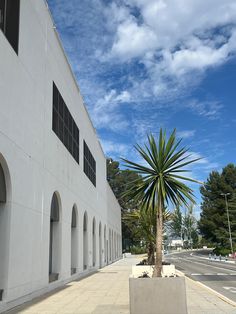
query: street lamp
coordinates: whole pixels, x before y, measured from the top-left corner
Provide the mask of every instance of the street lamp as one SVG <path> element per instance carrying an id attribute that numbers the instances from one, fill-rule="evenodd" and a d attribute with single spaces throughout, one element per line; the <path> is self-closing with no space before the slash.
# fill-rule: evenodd
<path id="1" fill-rule="evenodd" d="M 231 229 L 229 217 L 228 205 L 227 196 L 231 194 L 229 193 L 221 193 L 222 197 L 223 195 L 225 199 L 226 209 L 228 222 L 229 236 L 230 244 L 231 248 L 231 252 L 233 255 L 233 247 L 232 242 Z"/>

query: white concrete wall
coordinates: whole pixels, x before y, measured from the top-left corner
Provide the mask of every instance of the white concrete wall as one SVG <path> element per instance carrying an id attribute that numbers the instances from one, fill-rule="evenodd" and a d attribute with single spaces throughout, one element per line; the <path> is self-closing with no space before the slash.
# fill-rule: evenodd
<path id="1" fill-rule="evenodd" d="M 20 17 L 19 50 L 17 56 L 1 31 L 0 32 L 0 161 L 6 175 L 8 194 L 7 204 L 0 204 L 0 250 L 4 246 L 1 243 L 5 242 L 4 254 L 0 251 L 0 289 L 4 288 L 3 300 L 0 304 L 0 311 L 53 288 L 99 267 L 99 222 L 102 227 L 102 262 L 104 266 L 104 226 L 108 240 L 108 229 L 114 230 L 119 238 L 119 254 L 113 256 L 113 261 L 121 255 L 121 227 L 120 208 L 106 181 L 106 161 L 90 119 L 84 106 L 80 92 L 62 48 L 46 5 L 43 0 L 21 0 Z M 79 166 L 52 130 L 52 92 L 53 80 L 57 86 L 80 131 L 80 164 Z M 58 247 L 60 258 L 57 266 L 59 274 L 59 281 L 49 284 L 48 280 L 49 262 L 49 235 L 51 202 L 54 191 L 59 195 L 61 216 L 58 227 L 59 233 Z M 73 205 L 76 205 L 78 212 L 78 273 L 71 278 L 71 218 Z M 83 172 L 83 142 L 84 138 L 96 161 L 96 189 Z M 83 217 L 86 210 L 88 217 L 88 269 L 83 271 Z M 94 216 L 96 221 L 96 266 L 92 266 L 92 223 Z M 1 276 L 3 267 L 5 276 Z"/>

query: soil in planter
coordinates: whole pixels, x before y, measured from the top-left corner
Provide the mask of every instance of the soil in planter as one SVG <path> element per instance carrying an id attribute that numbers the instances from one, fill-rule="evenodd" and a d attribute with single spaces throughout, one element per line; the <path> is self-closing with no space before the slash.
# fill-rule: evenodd
<path id="1" fill-rule="evenodd" d="M 137 264 L 135 265 L 137 266 L 150 265 L 147 263 L 147 259 L 144 259 Z M 162 265 L 171 265 L 171 263 L 164 261 L 163 260 Z M 152 266 L 151 264 L 150 266 Z"/>

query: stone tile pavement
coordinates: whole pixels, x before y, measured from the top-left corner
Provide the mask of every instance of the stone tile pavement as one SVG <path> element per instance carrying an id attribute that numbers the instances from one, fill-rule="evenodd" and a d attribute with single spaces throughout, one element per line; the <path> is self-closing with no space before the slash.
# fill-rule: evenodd
<path id="1" fill-rule="evenodd" d="M 132 265 L 138 262 L 137 258 L 131 257 L 119 261 L 100 270 L 94 274 L 86 278 L 69 283 L 59 290 L 52 292 L 5 313 L 16 314 L 20 313 L 29 314 L 129 314 L 129 277 Z M 224 313 L 231 314 L 236 314 L 236 308 L 228 304 L 212 293 L 188 279 L 186 280 L 187 292 L 188 314 L 220 314 Z"/>

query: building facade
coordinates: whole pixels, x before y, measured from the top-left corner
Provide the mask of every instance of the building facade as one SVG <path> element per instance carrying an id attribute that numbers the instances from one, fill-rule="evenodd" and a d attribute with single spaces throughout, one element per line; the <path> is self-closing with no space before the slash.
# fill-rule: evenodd
<path id="1" fill-rule="evenodd" d="M 106 160 L 92 124 L 82 100 L 81 94 L 62 47 L 56 31 L 46 2 L 42 0 L 0 0 L 0 312 L 47 292 L 74 279 L 79 278 L 120 258 L 121 254 L 121 211 L 119 205 L 106 180 Z"/>

